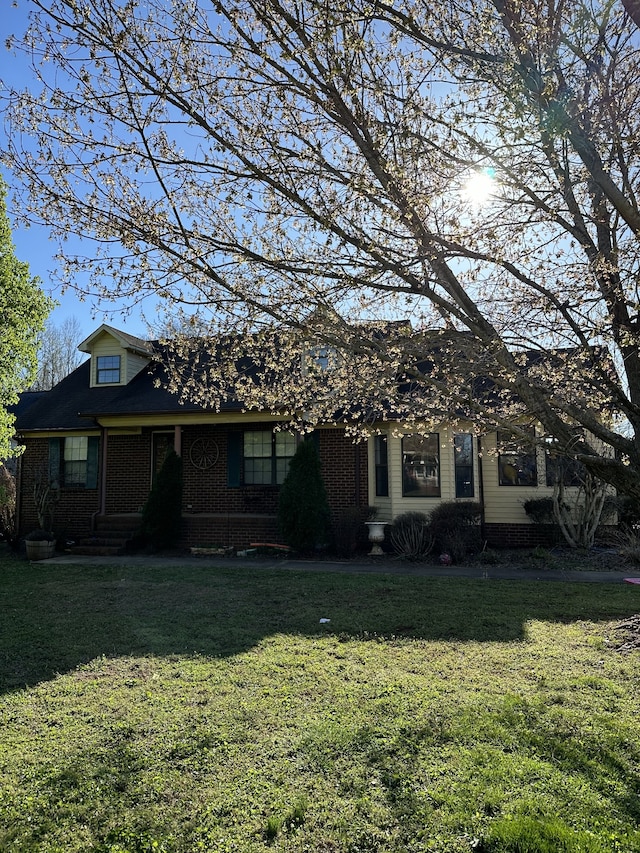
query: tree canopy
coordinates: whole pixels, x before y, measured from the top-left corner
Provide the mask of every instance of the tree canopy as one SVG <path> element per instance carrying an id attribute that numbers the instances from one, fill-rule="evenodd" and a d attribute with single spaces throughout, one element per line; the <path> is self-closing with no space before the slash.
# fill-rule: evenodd
<path id="1" fill-rule="evenodd" d="M 14 454 L 11 443 L 14 433 L 14 417 L 8 409 L 18 402 L 19 393 L 28 387 L 37 370 L 37 346 L 38 338 L 53 304 L 44 294 L 37 279 L 30 277 L 28 263 L 16 259 L 5 203 L 6 187 L 0 178 L 0 459 L 6 459 Z"/>
<path id="2" fill-rule="evenodd" d="M 42 89 L 6 93 L 7 161 L 24 182 L 23 216 L 46 224 L 63 239 L 70 231 L 94 237 L 98 249 L 92 258 L 65 257 L 64 275 L 91 268 L 93 291 L 101 298 L 157 296 L 165 300 L 189 347 L 193 337 L 225 335 L 227 361 L 174 381 L 184 394 L 215 404 L 226 393 L 313 423 L 339 410 L 362 428 L 392 414 L 409 423 L 456 416 L 494 427 L 526 414 L 594 473 L 632 494 L 640 495 L 640 351 L 639 244 L 640 49 L 635 0 L 589 0 L 500 0 L 417 2 L 289 0 L 189 0 L 169 5 L 163 0 L 36 0 L 29 32 L 15 44 L 32 55 Z M 253 346 L 268 382 L 256 383 L 232 364 Z M 178 351 L 172 362 L 176 377 L 186 362 Z M 490 395 L 478 379 L 485 375 L 496 384 Z"/>

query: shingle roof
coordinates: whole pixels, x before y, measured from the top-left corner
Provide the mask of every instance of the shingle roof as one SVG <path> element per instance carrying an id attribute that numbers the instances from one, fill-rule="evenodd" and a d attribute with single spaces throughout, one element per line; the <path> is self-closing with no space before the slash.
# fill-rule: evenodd
<path id="1" fill-rule="evenodd" d="M 52 430 L 86 430 L 96 427 L 96 420 L 107 415 L 166 415 L 170 418 L 177 414 L 211 412 L 215 409 L 191 402 L 181 403 L 179 395 L 168 391 L 166 370 L 161 359 L 153 359 L 125 386 L 90 387 L 90 360 L 86 361 L 48 392 L 28 392 L 22 395 L 19 404 L 15 409 L 17 432 Z M 470 369 L 471 397 L 489 406 L 500 403 L 500 394 L 493 381 L 481 375 L 473 375 Z M 439 358 L 445 362 L 443 346 L 449 343 L 446 333 L 442 333 L 426 347 L 431 356 L 420 358 L 417 368 L 429 376 Z M 420 394 L 420 385 L 407 376 L 399 376 L 399 391 L 405 395 Z M 528 353 L 521 356 L 527 369 L 561 354 Z M 207 361 L 217 356 L 207 348 L 192 365 L 193 371 L 206 373 Z M 251 375 L 257 365 L 250 359 L 240 358 L 236 364 L 247 376 Z M 221 411 L 239 411 L 243 408 L 236 400 L 221 404 Z M 144 342 L 148 352 L 162 353 L 162 347 L 156 342 Z M 392 403 L 385 405 L 387 416 L 394 416 Z M 462 408 L 455 416 L 464 416 Z M 354 406 L 352 414 L 359 408 Z"/>
<path id="2" fill-rule="evenodd" d="M 70 430 L 95 428 L 95 417 L 111 414 L 156 414 L 194 411 L 199 413 L 208 410 L 196 404 L 181 405 L 178 395 L 170 393 L 164 386 L 156 387 L 155 380 L 164 378 L 164 370 L 161 364 L 153 362 L 143 369 L 125 386 L 90 387 L 90 361 L 86 361 L 52 389 L 17 412 L 16 427 L 18 433 L 36 430 Z M 236 408 L 232 403 L 226 409 Z"/>

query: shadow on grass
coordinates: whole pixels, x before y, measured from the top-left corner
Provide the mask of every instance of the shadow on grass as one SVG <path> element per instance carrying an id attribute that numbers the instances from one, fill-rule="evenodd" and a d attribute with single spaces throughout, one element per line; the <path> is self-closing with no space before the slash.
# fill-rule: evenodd
<path id="1" fill-rule="evenodd" d="M 528 619 L 565 622 L 620 619 L 636 612 L 640 606 L 639 589 L 613 585 L 495 581 L 403 577 L 387 575 L 361 576 L 272 572 L 228 567 L 213 569 L 206 565 L 190 565 L 182 569 L 138 566 L 99 567 L 95 566 L 30 564 L 6 558 L 0 561 L 0 691 L 19 689 L 68 671 L 101 655 L 199 655 L 223 657 L 243 652 L 264 638 L 277 633 L 312 636 L 329 632 L 343 637 L 367 640 L 390 636 L 429 640 L 499 642 L 523 640 Z"/>

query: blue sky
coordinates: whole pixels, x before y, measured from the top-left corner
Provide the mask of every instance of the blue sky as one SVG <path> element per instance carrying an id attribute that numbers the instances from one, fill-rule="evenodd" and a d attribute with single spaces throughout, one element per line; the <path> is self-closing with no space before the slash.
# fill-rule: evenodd
<path id="1" fill-rule="evenodd" d="M 3 176 L 9 188 L 7 203 L 17 258 L 28 263 L 31 273 L 41 279 L 43 289 L 61 304 L 51 314 L 51 321 L 59 326 L 69 316 L 76 317 L 82 328 L 83 334 L 88 335 L 103 322 L 143 337 L 147 336 L 146 326 L 140 315 L 132 314 L 124 319 L 117 311 L 107 318 L 100 312 L 93 318 L 91 303 L 80 301 L 75 293 L 70 290 L 63 296 L 53 282 L 51 272 L 55 267 L 56 244 L 51 240 L 46 229 L 33 226 L 28 229 L 17 228 L 13 214 L 11 198 L 11 189 L 15 182 L 11 173 L 3 169 Z M 21 55 L 8 52 L 5 46 L 6 39 L 11 35 L 21 35 L 27 27 L 30 4 L 29 0 L 3 0 L 0 18 L 0 78 L 5 86 L 28 86 L 32 78 L 28 65 Z M 4 132 L 0 122 L 0 133 Z"/>

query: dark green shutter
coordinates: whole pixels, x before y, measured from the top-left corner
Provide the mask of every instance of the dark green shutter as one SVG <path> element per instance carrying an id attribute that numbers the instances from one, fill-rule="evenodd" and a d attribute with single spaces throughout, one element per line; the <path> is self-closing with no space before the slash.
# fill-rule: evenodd
<path id="1" fill-rule="evenodd" d="M 49 438 L 49 479 L 51 483 L 61 484 L 61 451 L 63 439 L 55 438 Z"/>
<path id="2" fill-rule="evenodd" d="M 99 449 L 100 440 L 98 436 L 88 436 L 87 459 L 86 482 L 85 487 L 88 489 L 96 489 L 98 484 Z"/>
<path id="3" fill-rule="evenodd" d="M 233 488 L 239 488 L 241 484 L 242 456 L 243 456 L 243 432 L 229 432 L 227 440 L 227 459 L 228 487 Z"/>

